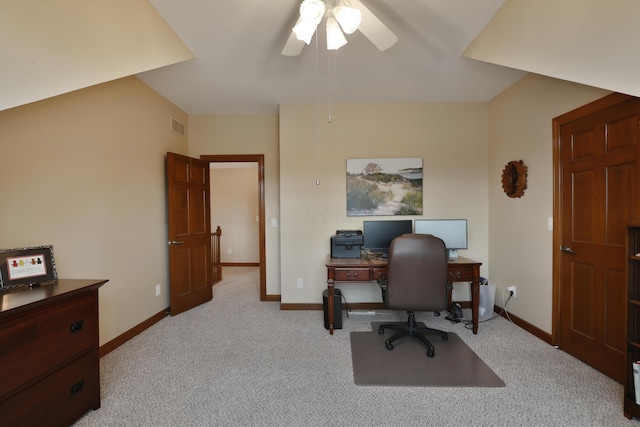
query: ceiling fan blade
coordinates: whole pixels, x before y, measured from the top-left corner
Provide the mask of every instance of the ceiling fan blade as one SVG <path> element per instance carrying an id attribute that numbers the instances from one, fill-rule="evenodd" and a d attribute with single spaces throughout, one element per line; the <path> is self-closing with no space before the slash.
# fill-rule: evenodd
<path id="1" fill-rule="evenodd" d="M 381 21 L 366 7 L 361 2 L 357 2 L 353 7 L 357 8 L 362 13 L 362 20 L 358 28 L 359 31 L 366 37 L 381 51 L 383 51 L 393 46 L 398 41 L 398 37 Z"/>
<path id="2" fill-rule="evenodd" d="M 282 51 L 282 55 L 289 56 L 296 56 L 300 55 L 305 44 L 305 42 L 297 39 L 296 35 L 292 30 L 288 39 Z M 299 18 L 296 25 L 302 20 Z"/>

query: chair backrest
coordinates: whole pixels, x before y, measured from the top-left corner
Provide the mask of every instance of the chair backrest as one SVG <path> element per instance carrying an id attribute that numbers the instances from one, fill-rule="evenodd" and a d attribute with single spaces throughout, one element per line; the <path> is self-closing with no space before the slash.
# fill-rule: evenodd
<path id="1" fill-rule="evenodd" d="M 388 280 L 387 301 L 387 308 L 414 311 L 438 311 L 446 309 L 448 303 L 447 286 L 448 266 L 447 253 L 444 242 L 435 236 L 426 234 L 405 234 L 394 239 L 390 247 L 387 276 Z"/>

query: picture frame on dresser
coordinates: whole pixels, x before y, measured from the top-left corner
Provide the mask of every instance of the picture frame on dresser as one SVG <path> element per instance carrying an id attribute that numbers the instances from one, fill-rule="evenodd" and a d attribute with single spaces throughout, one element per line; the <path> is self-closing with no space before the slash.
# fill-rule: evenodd
<path id="1" fill-rule="evenodd" d="M 0 249 L 0 290 L 6 290 L 23 286 L 35 286 L 46 284 L 54 283 L 58 280 L 52 245 L 42 245 L 38 246 L 9 249 Z"/>

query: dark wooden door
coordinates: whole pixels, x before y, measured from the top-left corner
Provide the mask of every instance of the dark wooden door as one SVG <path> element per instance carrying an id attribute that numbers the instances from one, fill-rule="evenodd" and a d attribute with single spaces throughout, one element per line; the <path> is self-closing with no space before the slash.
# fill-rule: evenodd
<path id="1" fill-rule="evenodd" d="M 167 153 L 167 186 L 170 298 L 170 311 L 173 316 L 212 299 L 212 284 L 211 244 L 209 167 L 208 162 L 172 153 Z"/>
<path id="2" fill-rule="evenodd" d="M 560 270 L 559 313 L 559 348 L 571 354 L 619 382 L 624 382 L 626 321 L 625 317 L 626 285 L 625 272 L 626 256 L 625 245 L 626 225 L 638 216 L 637 194 L 638 188 L 638 99 L 613 95 L 605 106 L 594 109 L 598 102 L 586 107 L 582 114 L 568 113 L 558 131 L 560 148 L 561 240 L 558 250 Z"/>

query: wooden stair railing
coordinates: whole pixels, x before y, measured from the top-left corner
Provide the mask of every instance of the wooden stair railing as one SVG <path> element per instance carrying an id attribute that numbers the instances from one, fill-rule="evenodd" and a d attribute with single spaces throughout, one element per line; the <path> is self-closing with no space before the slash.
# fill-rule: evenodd
<path id="1" fill-rule="evenodd" d="M 220 226 L 218 226 L 215 232 L 211 234 L 212 261 L 212 270 L 213 284 L 219 283 L 222 279 L 222 273 L 220 251 L 220 237 L 222 233 Z"/>

